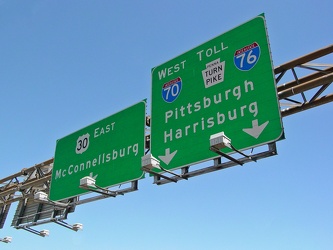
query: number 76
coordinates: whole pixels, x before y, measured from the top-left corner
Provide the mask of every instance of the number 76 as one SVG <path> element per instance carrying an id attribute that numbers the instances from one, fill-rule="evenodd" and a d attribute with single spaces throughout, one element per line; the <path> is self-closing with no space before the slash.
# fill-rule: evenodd
<path id="1" fill-rule="evenodd" d="M 237 56 L 236 57 L 236 58 L 241 60 L 240 63 L 240 68 L 243 68 L 244 66 L 244 61 L 246 57 L 246 63 L 250 65 L 256 62 L 257 58 L 257 56 L 253 54 L 252 55 L 253 51 L 254 50 L 248 50 L 250 51 L 241 54 Z"/>

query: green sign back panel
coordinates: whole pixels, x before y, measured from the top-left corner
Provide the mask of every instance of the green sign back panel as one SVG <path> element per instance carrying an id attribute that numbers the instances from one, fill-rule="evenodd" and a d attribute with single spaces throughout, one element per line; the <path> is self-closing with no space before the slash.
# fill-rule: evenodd
<path id="1" fill-rule="evenodd" d="M 79 195 L 88 191 L 79 188 L 81 178 L 88 176 L 95 178 L 97 185 L 104 188 L 132 181 L 143 177 L 143 173 L 141 169 L 141 158 L 144 154 L 145 142 L 145 126 L 146 102 L 142 101 L 126 109 L 97 122 L 65 137 L 57 141 L 51 182 L 50 199 L 55 201 Z"/>
<path id="2" fill-rule="evenodd" d="M 223 131 L 230 139 L 234 147 L 238 149 L 246 149 L 278 140 L 283 133 L 283 129 L 277 95 L 272 63 L 265 22 L 264 15 L 261 15 L 163 64 L 152 69 L 152 101 L 151 150 L 152 155 L 160 160 L 163 167 L 167 169 L 173 169 L 207 160 L 217 156 L 209 150 L 209 141 L 210 135 Z"/>

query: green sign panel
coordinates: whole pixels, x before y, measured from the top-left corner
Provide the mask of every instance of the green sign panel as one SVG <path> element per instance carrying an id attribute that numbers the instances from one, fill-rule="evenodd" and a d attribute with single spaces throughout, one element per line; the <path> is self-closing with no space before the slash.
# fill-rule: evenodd
<path id="1" fill-rule="evenodd" d="M 261 145 L 278 140 L 283 133 L 283 129 L 277 95 L 270 51 L 265 23 L 264 15 L 260 15 L 246 23 L 219 36 L 163 64 L 152 69 L 152 99 L 151 154 L 160 161 L 162 166 L 167 169 L 174 169 L 200 162 L 217 157 L 214 153 L 209 150 L 210 146 L 209 140 L 211 135 L 222 132 L 230 139 L 233 146 L 241 150 Z M 223 152 L 230 153 L 231 149 L 225 148 Z"/>
<path id="2" fill-rule="evenodd" d="M 142 101 L 126 109 L 84 128 L 57 141 L 51 182 L 50 199 L 56 201 L 79 195 L 88 191 L 79 188 L 81 178 L 89 176 L 96 180 L 96 185 L 104 188 L 132 181 L 143 177 L 143 173 L 141 169 L 141 158 L 144 154 L 145 144 L 145 126 L 146 102 Z"/>

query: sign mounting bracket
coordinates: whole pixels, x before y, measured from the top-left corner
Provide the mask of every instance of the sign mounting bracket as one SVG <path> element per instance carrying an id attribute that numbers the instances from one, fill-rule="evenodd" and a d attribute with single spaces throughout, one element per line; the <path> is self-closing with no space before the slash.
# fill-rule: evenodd
<path id="1" fill-rule="evenodd" d="M 272 142 L 262 146 L 268 146 L 268 149 L 262 151 L 252 155 L 250 159 L 247 155 L 247 157 L 242 157 L 238 159 L 233 158 L 233 160 L 225 161 L 227 162 L 222 162 L 222 157 L 218 157 L 213 159 L 213 165 L 207 167 L 203 167 L 199 169 L 194 170 L 190 170 L 191 166 L 188 166 L 181 168 L 183 178 L 175 177 L 172 178 L 174 182 L 185 178 L 188 179 L 192 177 L 195 177 L 200 175 L 209 173 L 228 168 L 239 165 L 243 165 L 246 163 L 256 161 L 260 159 L 266 158 L 268 157 L 277 155 L 277 153 L 276 142 Z M 159 185 L 170 183 L 172 181 L 165 179 L 161 179 L 157 177 L 159 176 L 155 176 L 154 180 L 154 184 Z M 237 159 L 237 162 L 233 161 Z"/>
<path id="2" fill-rule="evenodd" d="M 176 177 L 179 179 L 188 179 L 182 174 L 180 175 L 173 172 L 164 168 L 160 165 L 160 161 L 158 160 L 150 154 L 149 154 L 142 157 L 142 170 L 154 176 L 160 178 L 158 179 L 163 178 L 169 181 L 175 182 L 179 181 L 175 178 Z M 170 174 L 174 176 L 174 179 L 169 177 L 154 171 L 152 170 L 155 169 L 160 170 L 162 171 Z"/>
<path id="3" fill-rule="evenodd" d="M 243 162 L 241 162 L 236 159 L 225 153 L 220 151 L 220 149 L 225 148 L 229 148 L 245 157 L 246 157 L 256 162 L 256 160 L 252 158 L 252 156 L 247 155 L 235 148 L 231 143 L 231 139 L 230 139 L 226 136 L 224 132 L 219 132 L 221 133 L 214 134 L 210 136 L 210 149 L 211 151 L 220 155 L 240 165 L 243 165 Z"/>

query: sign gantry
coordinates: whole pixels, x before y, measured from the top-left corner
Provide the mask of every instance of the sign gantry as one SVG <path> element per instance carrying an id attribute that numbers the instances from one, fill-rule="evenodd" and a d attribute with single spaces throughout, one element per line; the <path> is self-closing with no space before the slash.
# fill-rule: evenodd
<path id="1" fill-rule="evenodd" d="M 281 106 L 288 106 L 284 108 L 280 111 L 283 117 L 287 116 L 328 103 L 333 101 L 333 94 L 328 91 L 333 79 L 333 64 L 323 63 L 313 63 L 313 61 L 319 58 L 322 60 L 333 52 L 333 44 L 330 45 L 300 57 L 279 66 L 275 68 L 276 80 L 278 85 L 277 88 L 279 98 L 281 101 Z M 291 73 L 293 80 L 288 82 L 280 83 L 285 77 L 287 73 Z M 308 74 L 304 76 L 304 73 L 300 75 L 297 71 L 300 69 L 306 72 L 310 72 L 313 74 Z"/>
<path id="2" fill-rule="evenodd" d="M 148 126 L 145 114 L 146 101 L 141 102 L 63 138 L 58 141 L 56 151 L 56 159 L 50 159 L 0 180 L 0 229 L 4 226 L 11 203 L 19 201 L 12 224 L 15 228 L 29 231 L 43 237 L 48 235 L 48 230 L 36 231 L 31 226 L 54 222 L 75 231 L 82 229 L 82 224 L 69 225 L 64 221 L 69 213 L 74 212 L 76 206 L 100 199 L 137 190 L 138 180 L 143 177 L 141 157 L 145 154 L 144 149 L 152 138 L 151 149 L 156 161 L 151 167 L 160 165 L 160 170 L 174 175 L 163 179 L 159 178 L 165 173 L 154 175 L 155 184 L 163 184 L 180 180 L 223 169 L 277 154 L 275 141 L 279 139 L 283 132 L 281 118 L 302 111 L 333 101 L 333 94 L 325 94 L 333 81 L 333 64 L 327 65 L 309 64 L 309 61 L 325 56 L 333 52 L 333 44 L 324 48 L 286 63 L 272 70 L 272 64 L 264 16 L 260 15 L 246 23 L 207 42 L 157 67 L 152 70 L 152 123 L 150 135 L 145 134 L 145 122 Z M 240 158 L 236 161 L 222 162 L 222 158 L 209 150 L 211 141 L 218 143 L 214 146 L 223 156 L 246 149 L 268 144 L 268 151 L 253 154 Z M 190 165 L 214 158 L 214 165 L 200 169 L 189 171 Z M 292 71 L 295 80 L 275 87 L 274 72 L 278 84 L 288 71 Z M 314 70 L 314 74 L 298 77 L 295 68 Z M 123 183 L 131 186 L 114 192 L 106 188 Z M 81 199 L 81 195 L 94 190 L 103 195 Z M 277 99 L 289 102 L 290 108 L 280 110 Z M 180 169 L 182 173 L 178 175 L 168 170 Z M 40 196 L 45 203 L 36 202 L 35 196 Z M 4 242 L 10 242 L 12 237 L 4 237 Z M 304 95 L 307 91 L 312 95 L 309 99 Z M 51 181 L 51 200 L 48 199 Z"/>

